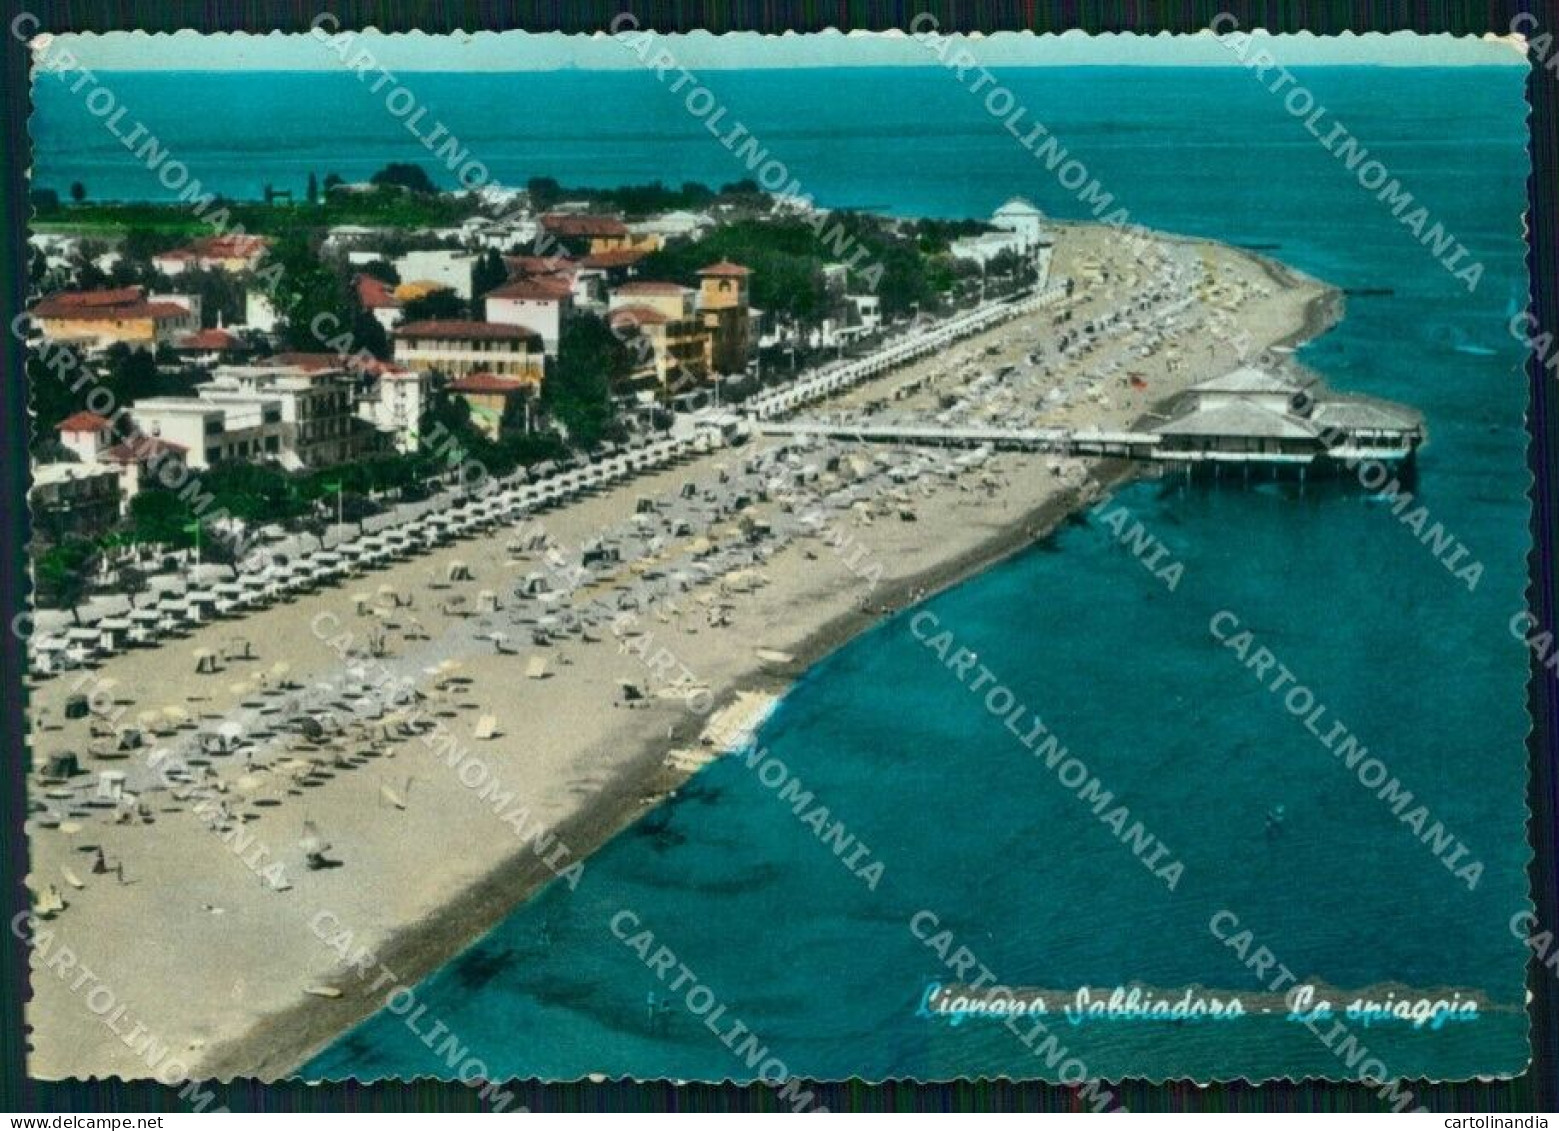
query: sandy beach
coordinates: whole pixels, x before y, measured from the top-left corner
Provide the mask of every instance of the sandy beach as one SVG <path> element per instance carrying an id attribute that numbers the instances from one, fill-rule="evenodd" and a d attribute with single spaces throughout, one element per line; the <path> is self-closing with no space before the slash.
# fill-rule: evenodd
<path id="1" fill-rule="evenodd" d="M 33 888 L 56 887 L 68 906 L 39 927 L 32 980 L 30 1073 L 41 1078 L 178 1075 L 194 1078 L 283 1077 L 351 1025 L 452 957 L 545 883 L 558 879 L 687 778 L 688 763 L 667 753 L 698 747 L 709 716 L 687 694 L 721 707 L 747 691 L 780 694 L 803 668 L 890 613 L 1044 537 L 1078 502 L 1058 459 L 1002 454 L 949 466 L 961 454 L 751 439 L 522 521 L 243 617 L 205 625 L 182 639 L 115 657 L 84 676 L 127 724 L 158 710 L 163 732 L 121 761 L 91 756 L 92 718 L 66 718 L 65 703 L 81 676 L 66 674 L 31 689 L 34 768 L 69 750 L 91 776 L 108 769 L 145 779 L 149 754 L 229 723 L 259 734 L 237 753 L 190 759 L 197 793 L 220 797 L 225 821 L 215 831 L 188 790 L 142 790 L 129 820 L 88 775 L 63 790 L 37 782 L 29 825 Z M 1158 323 L 1153 309 L 1132 312 L 1137 325 L 1163 327 L 1147 354 L 1141 331 L 1124 330 L 1072 355 L 1053 348 L 1059 335 L 1134 304 L 1149 275 L 1116 232 L 1084 225 L 1060 227 L 1052 275 L 1076 280 L 1074 298 L 993 329 L 799 414 L 952 415 L 988 423 L 1123 427 L 1159 411 L 1184 388 L 1239 365 L 1234 346 L 1206 328 L 1207 310 L 1227 311 L 1252 347 L 1290 346 L 1324 332 L 1341 311 L 1337 292 L 1250 253 L 1202 241 L 1163 239 L 1189 307 Z M 515 585 L 550 568 L 542 553 L 514 541 L 542 527 L 554 545 L 580 549 L 610 530 L 636 551 L 543 603 L 544 617 L 610 605 L 654 575 L 694 577 L 668 600 L 620 609 L 625 619 L 533 642 L 540 620 L 519 619 Z M 446 749 L 370 716 L 352 718 L 341 734 L 302 744 L 273 724 L 293 698 L 339 699 L 352 668 L 415 682 L 428 723 L 455 737 L 467 756 L 453 769 Z M 683 512 L 735 484 L 746 505 L 704 527 Z M 750 567 L 703 576 L 689 564 L 740 543 L 755 549 Z M 329 842 L 332 866 L 310 871 L 298 846 L 308 824 Z M 254 653 L 197 676 L 194 651 L 222 653 L 241 635 Z M 377 989 L 341 957 L 347 947 L 394 974 Z M 402 602 L 376 615 L 352 599 L 387 588 Z M 1105 484 L 1135 473 L 1123 462 L 1090 469 Z M 830 518 L 808 527 L 801 514 L 815 501 Z M 782 474 L 797 492 L 760 490 Z M 282 868 L 285 891 L 266 878 L 269 864 Z M 620 704 L 626 681 L 644 698 Z"/>

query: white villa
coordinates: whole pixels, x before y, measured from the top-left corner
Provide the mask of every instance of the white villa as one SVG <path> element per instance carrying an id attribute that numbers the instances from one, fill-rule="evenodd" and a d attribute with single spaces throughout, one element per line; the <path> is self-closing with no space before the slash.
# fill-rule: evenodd
<path id="1" fill-rule="evenodd" d="M 1033 259 L 1038 273 L 1038 285 L 1041 290 L 1048 284 L 1054 241 L 1043 212 L 1024 198 L 1014 196 L 993 213 L 990 223 L 999 230 L 953 241 L 949 250 L 954 257 L 980 263 L 983 267 L 998 255 L 1008 252 Z"/>

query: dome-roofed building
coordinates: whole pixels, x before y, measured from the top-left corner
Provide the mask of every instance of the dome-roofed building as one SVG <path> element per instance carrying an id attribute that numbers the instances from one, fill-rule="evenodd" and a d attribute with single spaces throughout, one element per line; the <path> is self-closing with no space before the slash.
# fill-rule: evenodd
<path id="1" fill-rule="evenodd" d="M 993 213 L 990 223 L 997 230 L 955 240 L 950 247 L 951 254 L 956 258 L 978 262 L 983 268 L 998 256 L 1009 253 L 1033 260 L 1036 269 L 1038 290 L 1048 286 L 1054 239 L 1049 230 L 1045 214 L 1025 198 L 1016 196 L 1009 199 Z"/>

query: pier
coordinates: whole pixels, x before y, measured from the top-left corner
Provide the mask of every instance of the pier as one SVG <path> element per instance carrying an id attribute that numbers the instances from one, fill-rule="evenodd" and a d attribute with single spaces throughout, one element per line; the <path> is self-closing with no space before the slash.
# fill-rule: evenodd
<path id="1" fill-rule="evenodd" d="M 816 437 L 839 441 L 906 446 L 950 448 L 989 448 L 995 451 L 1137 459 L 1153 459 L 1161 438 L 1153 432 L 1125 432 L 1047 428 L 1008 429 L 970 425 L 941 426 L 900 423 L 876 424 L 805 420 L 753 422 L 752 429 L 759 436 Z"/>
<path id="2" fill-rule="evenodd" d="M 1375 462 L 1387 465 L 1410 465 L 1426 434 L 1421 416 L 1407 405 L 1333 393 L 1310 379 L 1245 367 L 1190 388 L 1164 423 L 1142 430 L 1117 431 L 1037 427 L 1011 429 L 972 424 L 930 425 L 901 421 L 751 419 L 750 428 L 759 435 L 821 438 L 860 443 L 947 448 L 974 448 L 1069 457 L 1117 458 L 1177 465 L 1186 469 L 1234 465 L 1306 468 L 1317 465 Z"/>

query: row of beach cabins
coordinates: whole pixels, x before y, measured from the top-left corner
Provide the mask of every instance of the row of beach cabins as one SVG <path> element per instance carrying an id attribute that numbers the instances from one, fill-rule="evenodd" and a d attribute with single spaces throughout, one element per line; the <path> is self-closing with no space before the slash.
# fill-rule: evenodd
<path id="1" fill-rule="evenodd" d="M 33 642 L 32 672 L 39 678 L 94 664 L 133 647 L 155 646 L 214 619 L 236 616 L 337 583 L 345 578 L 407 559 L 574 498 L 709 449 L 709 438 L 701 436 L 682 440 L 664 440 L 568 469 L 539 465 L 535 481 L 510 484 L 493 491 L 458 499 L 445 509 L 419 516 L 391 529 L 365 535 L 211 585 L 195 586 L 119 616 L 103 617 L 91 625 L 70 627 L 60 634 L 37 636 Z"/>
<path id="2" fill-rule="evenodd" d="M 495 490 L 456 499 L 446 508 L 419 516 L 396 527 L 311 552 L 226 581 L 162 595 L 153 603 L 53 634 L 41 633 L 33 638 L 29 671 L 38 679 L 96 664 L 134 647 L 152 647 L 216 618 L 233 617 L 334 584 L 355 574 L 423 553 L 459 538 L 471 536 L 607 485 L 712 449 L 727 437 L 699 430 L 692 435 L 656 441 L 564 467 L 542 464 L 528 473 L 522 470 Z M 760 396 L 745 406 L 749 417 L 769 419 L 936 352 L 961 339 L 1058 300 L 1061 288 L 1053 288 L 1035 295 L 985 304 L 939 325 L 914 332 L 867 357 L 833 365 L 777 391 Z"/>

